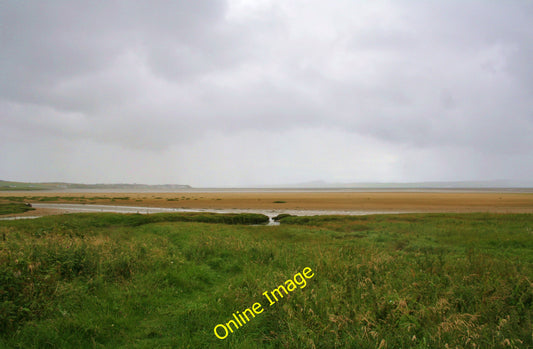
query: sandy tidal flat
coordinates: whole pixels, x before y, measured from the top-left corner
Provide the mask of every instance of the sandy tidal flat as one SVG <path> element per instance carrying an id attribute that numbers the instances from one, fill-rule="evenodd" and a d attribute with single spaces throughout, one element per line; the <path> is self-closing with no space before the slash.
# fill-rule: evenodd
<path id="1" fill-rule="evenodd" d="M 132 206 L 198 209 L 237 209 L 282 210 L 364 211 L 373 212 L 488 212 L 511 213 L 533 213 L 533 193 L 464 192 L 300 192 L 277 192 L 269 191 L 247 192 L 178 192 L 156 193 L 113 193 L 37 192 L 2 193 L 3 201 L 13 196 L 24 197 L 24 201 L 29 202 L 102 204 Z M 40 209 L 25 213 L 33 215 L 54 213 L 49 209 Z"/>

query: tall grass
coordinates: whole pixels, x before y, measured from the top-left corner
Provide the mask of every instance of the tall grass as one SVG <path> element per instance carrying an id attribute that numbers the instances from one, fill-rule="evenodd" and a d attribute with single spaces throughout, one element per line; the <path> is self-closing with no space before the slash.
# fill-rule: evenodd
<path id="1" fill-rule="evenodd" d="M 336 348 L 445 348 L 532 347 L 533 275 L 532 215 L 447 214 L 391 215 L 356 217 L 284 217 L 280 226 L 258 226 L 215 224 L 181 221 L 173 215 L 76 214 L 32 220 L 0 222 L 0 229 L 7 237 L 0 245 L 0 346 L 27 348 L 37 347 L 212 348 Z M 306 267 L 312 268 L 315 274 L 305 288 L 292 292 L 271 307 L 261 294 L 276 287 Z M 213 329 L 217 324 L 227 322 L 235 311 L 241 311 L 260 301 L 265 311 L 223 340 L 214 337 Z M 188 221 L 204 215 L 183 215 Z M 211 217 L 198 219 L 235 221 Z"/>

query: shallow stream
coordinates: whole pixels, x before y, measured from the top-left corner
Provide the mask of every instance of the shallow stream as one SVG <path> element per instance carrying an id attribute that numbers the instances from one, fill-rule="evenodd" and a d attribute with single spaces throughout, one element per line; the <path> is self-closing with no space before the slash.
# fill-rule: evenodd
<path id="1" fill-rule="evenodd" d="M 102 205 L 92 204 L 66 204 L 44 203 L 35 203 L 31 205 L 35 208 L 55 209 L 66 213 L 83 212 L 103 212 L 126 213 L 133 213 L 146 214 L 167 212 L 201 212 L 224 213 L 256 213 L 263 214 L 269 217 L 269 225 L 278 225 L 279 223 L 274 221 L 273 217 L 283 213 L 300 216 L 327 215 L 357 215 L 380 214 L 388 214 L 401 213 L 397 211 L 361 211 L 339 210 L 335 211 L 327 210 L 295 210 L 273 209 L 268 210 L 256 209 L 197 209 L 175 208 L 164 208 L 154 207 L 132 206 Z M 8 217 L 0 218 L 0 220 L 29 219 L 41 217 L 39 216 L 18 216 L 16 217 Z"/>

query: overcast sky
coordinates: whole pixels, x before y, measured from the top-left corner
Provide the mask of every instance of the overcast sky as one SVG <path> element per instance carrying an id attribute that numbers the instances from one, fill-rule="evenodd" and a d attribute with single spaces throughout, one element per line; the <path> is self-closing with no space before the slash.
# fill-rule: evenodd
<path id="1" fill-rule="evenodd" d="M 533 172 L 533 4 L 530 0 L 503 1 L 397 0 L 392 1 L 318 0 L 72 1 L 0 0 L 0 179 L 27 181 L 62 181 L 92 183 L 173 183 L 197 186 L 240 186 L 281 184 L 320 180 L 335 182 L 531 179 Z"/>

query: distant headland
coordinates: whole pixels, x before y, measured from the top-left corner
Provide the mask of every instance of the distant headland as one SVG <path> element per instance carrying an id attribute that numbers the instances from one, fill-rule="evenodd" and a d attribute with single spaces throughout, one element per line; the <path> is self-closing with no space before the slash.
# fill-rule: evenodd
<path id="1" fill-rule="evenodd" d="M 165 184 L 157 185 L 117 183 L 119 184 L 88 184 L 59 182 L 40 182 L 36 183 L 28 182 L 20 182 L 0 180 L 0 191 L 17 191 L 40 190 L 57 190 L 80 189 L 88 189 L 111 190 L 119 189 L 122 190 L 144 190 L 142 191 L 151 190 L 160 191 L 165 190 L 190 189 L 192 186 L 179 184 Z"/>

